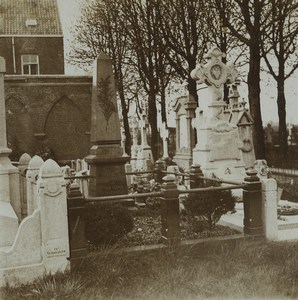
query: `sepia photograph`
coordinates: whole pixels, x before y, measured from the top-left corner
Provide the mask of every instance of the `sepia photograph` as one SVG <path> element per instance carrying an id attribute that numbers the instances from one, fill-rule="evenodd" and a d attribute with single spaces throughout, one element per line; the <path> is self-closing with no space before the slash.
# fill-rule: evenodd
<path id="1" fill-rule="evenodd" d="M 0 0 L 0 300 L 39 299 L 106 300 L 229 300 L 298 299 L 298 0 Z"/>

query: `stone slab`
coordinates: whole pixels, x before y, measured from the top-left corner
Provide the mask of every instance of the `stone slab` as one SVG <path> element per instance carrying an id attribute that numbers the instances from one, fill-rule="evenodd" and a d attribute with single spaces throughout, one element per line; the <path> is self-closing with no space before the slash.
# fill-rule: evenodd
<path id="1" fill-rule="evenodd" d="M 13 243 L 16 236 L 16 234 L 18 230 L 18 218 L 9 202 L 0 201 L 0 228 L 3 230 L 0 230 L 0 247 L 7 246 L 11 246 Z"/>
<path id="2" fill-rule="evenodd" d="M 298 240 L 298 215 L 293 215 L 295 216 L 284 216 L 284 220 L 277 220 L 278 224 L 278 235 L 277 240 L 283 241 L 286 240 Z M 237 230 L 243 231 L 243 217 L 244 219 L 243 203 L 237 203 L 235 209 L 236 209 L 236 213 L 232 214 L 228 213 L 228 214 L 222 216 L 219 222 L 219 224 L 223 225 L 228 226 Z M 298 203 L 294 203 L 295 206 Z M 291 202 L 287 202 L 290 203 L 291 205 Z"/>

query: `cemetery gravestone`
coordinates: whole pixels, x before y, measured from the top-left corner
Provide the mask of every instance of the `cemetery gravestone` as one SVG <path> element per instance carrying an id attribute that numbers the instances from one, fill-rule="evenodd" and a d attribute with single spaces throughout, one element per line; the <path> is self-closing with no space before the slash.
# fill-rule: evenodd
<path id="1" fill-rule="evenodd" d="M 196 111 L 196 117 L 193 121 L 193 125 L 197 131 L 197 144 L 193 152 L 193 164 L 200 164 L 204 175 L 209 176 L 214 175 L 223 179 L 238 180 L 242 180 L 245 175 L 245 166 L 242 155 L 241 150 L 242 145 L 239 136 L 237 125 L 233 123 L 229 122 L 229 114 L 226 113 L 227 106 L 223 99 L 223 87 L 225 83 L 232 83 L 236 80 L 238 73 L 232 64 L 222 64 L 222 57 L 225 55 L 217 48 L 213 48 L 205 57 L 208 61 L 205 65 L 201 65 L 191 72 L 191 77 L 201 83 L 207 83 L 209 94 L 209 104 L 207 109 L 201 115 L 198 108 Z"/>
<path id="2" fill-rule="evenodd" d="M 230 123 L 236 125 L 238 128 L 239 139 L 241 144 L 240 149 L 242 153 L 243 160 L 246 168 L 250 168 L 254 165 L 255 159 L 255 154 L 254 150 L 252 132 L 253 120 L 249 112 L 245 107 L 246 102 L 239 102 L 239 97 L 238 86 L 240 85 L 240 81 L 236 79 L 235 83 L 230 84 L 229 89 L 229 107 L 225 112 L 229 114 L 228 119 Z"/>
<path id="3" fill-rule="evenodd" d="M 152 171 L 154 162 L 152 153 L 151 148 L 148 144 L 147 138 L 147 134 L 148 122 L 145 114 L 142 115 L 141 126 L 141 143 L 140 148 L 138 152 L 137 159 L 136 167 L 138 170 L 142 170 L 146 171 L 150 169 L 151 169 Z"/>
<path id="4" fill-rule="evenodd" d="M 197 105 L 194 99 L 190 96 L 188 97 L 179 97 L 176 101 L 173 107 L 176 114 L 176 154 L 173 159 L 177 164 L 185 170 L 189 170 L 193 160 L 192 157 L 192 150 L 195 145 L 194 134 L 194 130 L 191 124 L 193 118 L 194 118 Z"/>
<path id="5" fill-rule="evenodd" d="M 127 186 L 125 174 L 125 164 L 129 159 L 129 157 L 124 157 L 121 143 L 120 124 L 116 100 L 116 93 L 111 60 L 106 54 L 101 53 L 95 61 L 94 68 L 92 95 L 91 130 L 91 142 L 92 146 L 90 150 L 90 155 L 84 159 L 90 164 L 90 173 L 89 196 L 105 196 L 121 194 L 127 194 Z"/>

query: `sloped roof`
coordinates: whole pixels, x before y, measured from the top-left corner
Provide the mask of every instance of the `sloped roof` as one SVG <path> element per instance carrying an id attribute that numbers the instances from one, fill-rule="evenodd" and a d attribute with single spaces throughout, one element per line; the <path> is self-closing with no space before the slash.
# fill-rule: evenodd
<path id="1" fill-rule="evenodd" d="M 0 35 L 62 35 L 62 29 L 59 14 L 57 0 L 0 0 Z M 38 25 L 34 26 L 26 26 L 26 19 L 36 19 Z"/>

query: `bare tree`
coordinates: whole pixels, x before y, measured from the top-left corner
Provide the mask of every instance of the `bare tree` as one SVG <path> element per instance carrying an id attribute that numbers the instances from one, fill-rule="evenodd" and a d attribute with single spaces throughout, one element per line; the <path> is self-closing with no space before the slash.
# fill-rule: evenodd
<path id="1" fill-rule="evenodd" d="M 257 158 L 265 158 L 265 150 L 264 135 L 261 112 L 260 99 L 260 78 L 261 56 L 261 42 L 264 36 L 265 29 L 268 25 L 268 15 L 270 11 L 269 4 L 269 0 L 214 0 L 218 10 L 222 10 L 223 2 L 234 8 L 228 12 L 224 12 L 222 15 L 223 20 L 228 28 L 230 33 L 249 47 L 249 69 L 247 82 L 248 84 L 248 93 L 250 109 L 254 121 L 253 136 L 255 149 Z"/>
<path id="2" fill-rule="evenodd" d="M 269 71 L 270 73 L 277 83 L 277 101 L 279 121 L 279 137 L 280 153 L 285 159 L 288 155 L 287 133 L 286 122 L 286 100 L 284 86 L 286 80 L 294 73 L 298 66 L 298 54 L 297 50 L 298 46 L 298 12 L 297 10 L 298 4 L 296 0 L 271 0 L 270 2 L 271 8 L 269 18 L 271 26 L 266 29 L 266 38 L 262 44 L 262 53 Z"/>
<path id="3" fill-rule="evenodd" d="M 158 1 L 157 9 L 159 17 L 161 21 L 160 28 L 162 32 L 163 42 L 166 48 L 170 49 L 172 51 L 167 52 L 167 59 L 181 80 L 187 80 L 189 93 L 195 100 L 198 104 L 198 99 L 196 82 L 190 76 L 191 71 L 196 67 L 197 60 L 201 61 L 205 52 L 206 52 L 208 38 L 206 35 L 207 30 L 205 19 L 207 18 L 208 12 L 206 8 L 208 6 L 206 1 L 200 0 L 165 0 L 163 1 Z"/>
<path id="4" fill-rule="evenodd" d="M 130 63 L 137 71 L 142 83 L 142 86 L 148 96 L 148 119 L 151 129 L 151 146 L 154 159 L 158 159 L 158 139 L 157 116 L 157 106 L 158 100 L 157 95 L 160 95 L 160 102 L 161 106 L 162 120 L 166 122 L 165 90 L 172 75 L 171 68 L 167 62 L 167 50 L 161 42 L 162 38 L 160 30 L 160 20 L 157 14 L 156 7 L 158 0 L 122 0 L 122 10 L 128 23 L 125 34 L 129 37 L 131 49 L 134 53 L 131 58 Z"/>

